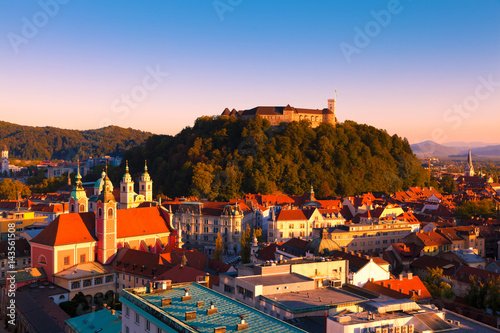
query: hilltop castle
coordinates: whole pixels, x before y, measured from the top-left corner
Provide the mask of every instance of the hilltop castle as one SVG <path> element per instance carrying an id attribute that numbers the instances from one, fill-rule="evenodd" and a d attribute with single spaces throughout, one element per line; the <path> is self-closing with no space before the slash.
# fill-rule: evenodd
<path id="1" fill-rule="evenodd" d="M 311 121 L 311 125 L 313 128 L 318 126 L 322 123 L 329 123 L 335 125 L 337 121 L 335 114 L 335 99 L 328 99 L 328 107 L 323 109 L 313 109 L 295 108 L 288 105 L 286 107 L 280 106 L 258 106 L 251 109 L 238 111 L 234 109 L 231 111 L 227 108 L 222 112 L 221 116 L 234 117 L 240 117 L 244 119 L 254 118 L 257 115 L 265 119 L 269 120 L 272 126 L 276 126 L 284 122 L 290 122 L 294 121 L 307 120 Z"/>

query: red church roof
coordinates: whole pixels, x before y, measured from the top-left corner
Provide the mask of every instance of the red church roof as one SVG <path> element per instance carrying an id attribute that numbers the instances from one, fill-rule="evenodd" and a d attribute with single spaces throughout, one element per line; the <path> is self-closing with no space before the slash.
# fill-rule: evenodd
<path id="1" fill-rule="evenodd" d="M 73 244 L 93 241 L 97 241 L 95 234 L 95 215 L 92 211 L 87 213 L 78 213 L 64 214 L 60 215 L 51 223 L 38 235 L 31 242 L 54 246 L 58 245 Z M 175 231 L 169 227 L 169 216 L 157 207 L 148 207 L 146 208 L 141 208 L 117 210 L 117 238 L 121 238 L 137 236 L 170 232 Z"/>

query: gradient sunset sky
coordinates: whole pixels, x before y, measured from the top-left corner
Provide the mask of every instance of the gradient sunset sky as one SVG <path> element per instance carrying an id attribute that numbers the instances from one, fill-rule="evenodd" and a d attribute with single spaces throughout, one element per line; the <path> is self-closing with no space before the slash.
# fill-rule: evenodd
<path id="1" fill-rule="evenodd" d="M 54 0 L 24 1 L 0 0 L 0 120 L 26 125 L 59 127 L 73 129 L 92 129 L 111 124 L 164 134 L 175 134 L 203 115 L 219 115 L 226 107 L 239 110 L 261 105 L 288 105 L 307 108 L 324 108 L 328 98 L 334 98 L 337 89 L 337 116 L 339 121 L 350 120 L 375 126 L 408 138 L 411 144 L 430 139 L 442 143 L 453 141 L 500 142 L 500 0 L 494 0 L 308 1 L 282 0 L 136 1 Z M 127 103 L 124 96 L 133 94 Z"/>

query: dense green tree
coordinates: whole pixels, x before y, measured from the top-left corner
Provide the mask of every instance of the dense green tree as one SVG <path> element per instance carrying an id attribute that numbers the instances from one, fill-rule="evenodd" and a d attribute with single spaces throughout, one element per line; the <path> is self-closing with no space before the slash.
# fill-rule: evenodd
<path id="1" fill-rule="evenodd" d="M 484 199 L 477 202 L 469 201 L 465 202 L 456 208 L 455 213 L 456 217 L 462 219 L 469 219 L 473 217 L 491 218 L 496 217 L 496 210 L 495 205 L 493 201 L 488 199 Z"/>
<path id="2" fill-rule="evenodd" d="M 155 182 L 155 190 L 173 198 L 188 194 L 212 200 L 227 200 L 241 197 L 246 193 L 257 193 L 268 194 L 276 190 L 295 195 L 304 194 L 313 183 L 318 200 L 332 196 L 353 195 L 368 191 L 392 192 L 412 186 L 428 185 L 428 176 L 412 152 L 407 141 L 396 136 L 370 126 L 348 121 L 335 125 L 323 124 L 313 129 L 307 121 L 284 124 L 272 129 L 268 121 L 259 117 L 252 119 L 217 117 L 199 117 L 193 127 L 187 127 L 175 136 L 151 136 L 143 148 L 135 148 L 126 152 L 123 159 L 129 160 L 131 171 L 143 164 L 146 158 L 149 162 L 151 175 Z"/>
<path id="3" fill-rule="evenodd" d="M 15 200 L 19 197 L 25 197 L 30 195 L 31 193 L 30 189 L 25 185 L 18 181 L 13 181 L 9 178 L 5 178 L 4 180 L 0 182 L 0 200 Z"/>
<path id="4" fill-rule="evenodd" d="M 423 282 L 425 286 L 431 294 L 433 296 L 442 298 L 447 299 L 453 299 L 455 296 L 451 288 L 450 284 L 444 281 L 443 276 L 443 269 L 438 267 L 436 268 L 429 268 L 426 276 Z"/>
<path id="5" fill-rule="evenodd" d="M 249 225 L 248 224 L 246 230 L 242 231 L 241 236 L 240 245 L 240 249 L 241 263 L 245 264 L 250 262 L 251 248 L 250 249 L 251 235 L 251 230 Z"/>
<path id="6" fill-rule="evenodd" d="M 55 159 L 72 160 L 93 156 L 94 157 L 109 155 L 115 156 L 122 155 L 125 151 L 130 150 L 137 146 L 142 145 L 151 134 L 146 132 L 130 129 L 121 128 L 116 126 L 109 126 L 101 129 L 81 131 L 63 129 L 52 127 L 36 127 L 24 126 L 0 121 L 0 142 L 8 147 L 10 156 L 28 160 L 51 160 Z"/>
<path id="7" fill-rule="evenodd" d="M 221 261 L 222 261 L 223 244 L 221 236 L 219 232 L 218 231 L 216 240 L 215 245 L 214 259 Z"/>
<path id="8" fill-rule="evenodd" d="M 454 179 L 449 175 L 445 175 L 442 177 L 441 184 L 442 188 L 444 193 L 449 194 L 450 194 L 458 189 L 457 188 Z"/>

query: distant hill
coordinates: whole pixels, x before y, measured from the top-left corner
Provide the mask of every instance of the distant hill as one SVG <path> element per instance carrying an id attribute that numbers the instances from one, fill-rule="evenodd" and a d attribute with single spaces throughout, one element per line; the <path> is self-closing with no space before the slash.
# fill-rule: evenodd
<path id="1" fill-rule="evenodd" d="M 126 151 L 145 143 L 146 139 L 153 134 L 129 128 L 123 128 L 115 126 L 110 126 L 100 129 L 80 131 L 63 129 L 52 127 L 38 127 L 26 126 L 0 121 L 0 147 L 7 146 L 9 151 L 9 157 L 31 160 L 49 160 L 54 159 L 75 160 L 77 155 L 80 158 L 85 158 L 90 156 L 97 157 L 107 155 L 114 156 L 121 155 Z"/>
<path id="2" fill-rule="evenodd" d="M 459 142 L 450 142 L 444 143 L 441 145 L 448 147 L 452 147 L 464 149 L 467 148 L 477 148 L 484 147 L 492 145 L 496 145 L 500 144 L 500 143 L 495 143 L 475 142 L 465 142 L 461 141 Z"/>
<path id="3" fill-rule="evenodd" d="M 413 152 L 419 157 L 424 157 L 428 156 L 435 157 L 457 157 L 466 156 L 469 149 L 468 145 L 452 147 L 447 144 L 442 145 L 429 140 L 423 142 L 411 145 Z M 479 146 L 473 147 L 473 145 L 478 143 L 471 143 L 471 150 L 472 154 L 477 156 L 492 157 L 496 157 L 500 156 L 500 145 L 493 145 L 478 147 Z M 450 143 L 453 145 L 456 143 Z"/>
<path id="4" fill-rule="evenodd" d="M 155 184 L 154 189 L 172 198 L 183 195 L 191 195 L 212 200 L 226 200 L 244 197 L 245 193 L 269 194 L 277 190 L 294 195 L 302 195 L 313 187 L 317 198 L 351 195 L 368 191 L 389 193 L 410 187 L 427 185 L 428 175 L 414 155 L 407 140 L 370 126 L 349 121 L 336 125 L 324 124 L 312 129 L 307 121 L 284 124 L 271 129 L 270 122 L 259 117 L 247 120 L 229 117 L 199 117 L 193 127 L 187 127 L 175 136 L 153 135 L 143 147 L 127 152 L 123 157 L 128 160 L 133 173 L 144 169 L 144 159 L 148 159 L 148 169 Z"/>

